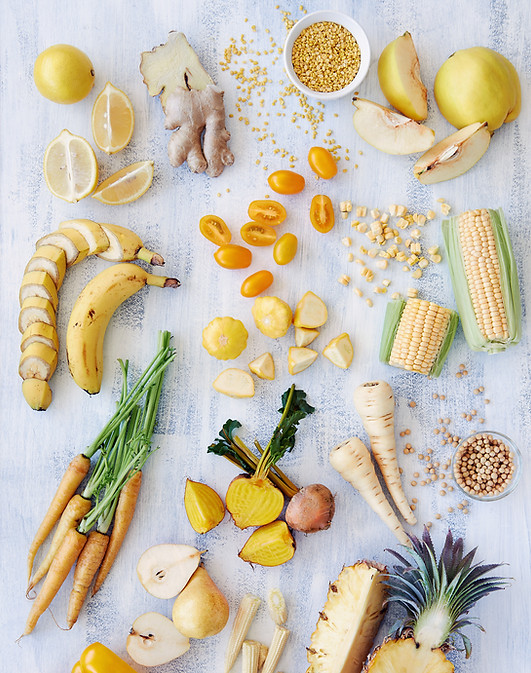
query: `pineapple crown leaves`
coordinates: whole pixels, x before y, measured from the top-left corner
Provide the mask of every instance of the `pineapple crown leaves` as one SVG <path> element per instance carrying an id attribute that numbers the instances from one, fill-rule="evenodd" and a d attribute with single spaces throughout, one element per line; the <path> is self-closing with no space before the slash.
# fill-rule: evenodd
<path id="1" fill-rule="evenodd" d="M 510 583 L 509 578 L 484 576 L 502 564 L 491 564 L 473 563 L 477 547 L 465 555 L 462 537 L 454 540 L 450 529 L 438 559 L 429 531 L 425 527 L 421 539 L 410 534 L 411 548 L 403 546 L 410 559 L 393 550 L 388 550 L 401 565 L 394 565 L 387 581 L 389 592 L 388 602 L 396 602 L 406 610 L 408 618 L 395 626 L 394 630 L 401 634 L 407 629 L 413 628 L 416 639 L 424 628 L 433 640 L 433 627 L 430 623 L 430 618 L 439 622 L 435 630 L 437 642 L 430 643 L 434 648 L 445 644 L 450 635 L 455 634 L 461 638 L 467 658 L 471 655 L 471 641 L 459 631 L 462 627 L 473 625 L 483 630 L 471 617 L 462 618 L 475 604 L 479 599 L 492 592 L 506 588 Z"/>

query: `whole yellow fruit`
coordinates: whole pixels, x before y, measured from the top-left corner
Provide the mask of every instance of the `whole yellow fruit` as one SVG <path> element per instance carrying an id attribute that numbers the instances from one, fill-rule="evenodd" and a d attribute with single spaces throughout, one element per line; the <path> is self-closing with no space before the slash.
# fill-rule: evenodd
<path id="1" fill-rule="evenodd" d="M 33 73 L 35 84 L 41 95 L 56 103 L 65 104 L 71 104 L 79 101 L 86 97 L 93 87 L 95 74 L 93 66 L 87 55 L 76 47 L 65 44 L 57 44 L 40 53 L 35 62 Z"/>
<path id="2" fill-rule="evenodd" d="M 488 128 L 492 132 L 503 124 L 514 120 L 519 115 L 521 104 L 521 91 L 519 77 L 512 63 L 498 52 L 486 47 L 473 47 L 454 52 L 440 68 L 435 78 L 434 91 L 437 104 L 442 114 L 448 121 L 459 129 L 475 122 L 488 122 Z"/>

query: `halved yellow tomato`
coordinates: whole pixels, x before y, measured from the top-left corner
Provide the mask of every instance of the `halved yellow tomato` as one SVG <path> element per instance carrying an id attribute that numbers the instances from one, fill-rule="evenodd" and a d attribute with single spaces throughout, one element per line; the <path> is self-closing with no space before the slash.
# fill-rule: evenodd
<path id="1" fill-rule="evenodd" d="M 299 174 L 289 170 L 279 170 L 272 173 L 268 178 L 268 183 L 271 189 L 276 192 L 282 194 L 293 194 L 301 192 L 305 186 L 305 178 Z"/>
<path id="2" fill-rule="evenodd" d="M 292 261 L 297 251 L 298 242 L 297 237 L 293 234 L 288 232 L 282 235 L 275 244 L 273 251 L 273 257 L 275 262 L 279 265 L 285 265 Z"/>
<path id="3" fill-rule="evenodd" d="M 223 219 L 215 215 L 205 215 L 200 219 L 199 226 L 201 234 L 211 242 L 219 246 L 230 243 L 232 237 L 229 229 Z"/>
<path id="4" fill-rule="evenodd" d="M 241 294 L 245 297 L 254 297 L 260 294 L 268 288 L 270 287 L 274 279 L 273 274 L 267 270 L 262 270 L 253 274 L 244 280 L 241 287 Z"/>
<path id="5" fill-rule="evenodd" d="M 273 200 L 266 199 L 264 200 L 256 200 L 250 203 L 248 210 L 248 214 L 251 219 L 262 224 L 268 224 L 274 226 L 280 224 L 286 219 L 287 215 L 286 211 L 283 205 L 278 202 Z"/>
<path id="6" fill-rule="evenodd" d="M 325 195 L 315 195 L 312 200 L 310 210 L 310 216 L 311 222 L 315 229 L 321 233 L 328 233 L 333 228 L 335 221 L 333 206 L 330 198 Z"/>
<path id="7" fill-rule="evenodd" d="M 214 254 L 215 261 L 224 268 L 233 269 L 245 268 L 249 267 L 252 261 L 252 254 L 250 250 L 242 246 L 228 243 L 230 244 L 221 245 Z"/>
<path id="8" fill-rule="evenodd" d="M 267 224 L 262 224 L 252 221 L 243 225 L 240 231 L 240 234 L 242 238 L 247 244 L 260 247 L 272 245 L 275 241 L 277 236 L 275 229 Z"/>

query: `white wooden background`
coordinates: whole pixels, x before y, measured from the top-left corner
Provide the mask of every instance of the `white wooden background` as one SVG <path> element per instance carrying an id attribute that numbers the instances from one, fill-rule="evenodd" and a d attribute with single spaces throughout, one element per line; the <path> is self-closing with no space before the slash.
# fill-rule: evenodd
<path id="1" fill-rule="evenodd" d="M 459 417 L 462 410 L 476 407 L 489 428 L 508 433 L 524 451 L 524 474 L 516 493 L 498 503 L 471 505 L 469 516 L 445 511 L 460 500 L 456 493 L 440 499 L 437 486 L 413 489 L 408 483 L 418 464 L 416 457 L 402 455 L 404 439 L 398 441 L 408 497 L 419 496 L 417 532 L 438 511 L 444 515 L 431 530 L 440 545 L 448 525 L 488 562 L 508 562 L 505 573 L 514 578 L 514 587 L 487 598 L 474 610 L 487 633 L 471 632 L 475 652 L 468 663 L 458 654 L 456 670 L 474 673 L 529 670 L 530 547 L 528 439 L 531 433 L 528 316 L 524 317 L 523 341 L 508 353 L 490 357 L 469 351 L 460 329 L 440 379 L 433 381 L 384 366 L 376 359 L 385 301 L 378 296 L 372 309 L 336 280 L 342 272 L 357 277 L 339 240 L 350 230 L 341 218 L 329 236 L 319 235 L 308 223 L 310 196 L 324 190 L 337 203 L 345 198 L 374 208 L 402 202 L 412 210 L 440 209 L 436 198 L 445 197 L 455 213 L 475 207 L 503 207 L 511 229 L 525 307 L 530 285 L 530 153 L 529 96 L 531 16 L 527 3 L 477 0 L 415 3 L 406 0 L 330 0 L 328 7 L 350 13 L 366 28 L 373 51 L 373 64 L 359 94 L 384 103 L 377 81 L 375 61 L 383 46 L 407 29 L 412 33 L 421 61 L 422 76 L 430 91 L 438 67 L 454 50 L 479 44 L 495 48 L 513 61 L 522 79 L 523 103 L 520 119 L 496 132 L 487 155 L 467 176 L 433 187 L 421 187 L 411 175 L 415 157 L 393 157 L 378 153 L 358 138 L 351 124 L 352 107 L 349 99 L 327 105 L 316 143 L 322 143 L 328 129 L 354 160 L 339 167 L 349 169 L 322 187 L 312 176 L 305 159 L 312 140 L 269 104 L 279 95 L 282 66 L 265 58 L 271 82 L 264 94 L 270 125 L 278 144 L 299 158 L 297 169 L 307 177 L 307 189 L 300 195 L 282 198 L 290 216 L 280 230 L 295 232 L 301 244 L 295 261 L 283 269 L 273 264 L 270 249 L 255 250 L 252 271 L 269 267 L 276 275 L 271 291 L 293 305 L 308 288 L 324 298 L 331 316 L 316 344 L 319 349 L 343 330 L 351 334 L 356 354 L 352 367 L 344 373 L 322 358 L 295 379 L 318 411 L 301 425 L 294 452 L 283 461 L 284 470 L 299 484 L 323 481 L 337 494 L 337 512 L 330 531 L 309 537 L 297 535 L 297 552 L 292 562 L 275 569 L 251 568 L 236 557 L 249 533 L 239 531 L 227 520 L 203 538 L 194 534 L 183 511 L 184 478 L 202 479 L 223 493 L 236 470 L 226 461 L 205 453 L 226 418 L 241 419 L 245 438 L 266 440 L 277 421 L 280 395 L 292 382 L 285 363 L 292 336 L 273 342 L 253 328 L 251 302 L 238 294 L 247 270 L 229 272 L 214 265 L 211 245 L 197 233 L 199 216 L 214 212 L 224 217 L 235 233 L 246 220 L 247 203 L 270 192 L 265 181 L 268 172 L 289 165 L 250 129 L 259 122 L 257 104 L 247 110 L 250 126 L 238 122 L 236 81 L 218 65 L 231 38 L 244 34 L 265 50 L 271 35 L 280 46 L 286 31 L 275 2 L 124 0 L 92 3 L 24 0 L 5 0 L 0 25 L 1 175 L 0 282 L 3 315 L 1 404 L 2 428 L 0 556 L 2 653 L 0 671 L 69 671 L 86 645 L 98 639 L 125 657 L 125 640 L 130 624 L 141 613 L 154 609 L 170 615 L 172 603 L 151 598 L 141 587 L 134 572 L 138 557 L 149 545 L 166 542 L 192 543 L 206 549 L 205 566 L 228 598 L 232 612 L 246 590 L 264 596 L 271 587 L 280 586 L 288 600 L 291 637 L 279 668 L 287 673 L 305 670 L 307 646 L 330 582 L 344 565 L 365 557 L 389 562 L 385 547 L 396 546 L 391 533 L 328 465 L 328 451 L 339 441 L 364 431 L 351 402 L 353 387 L 376 376 L 390 381 L 397 398 L 397 429 L 411 428 L 409 439 L 419 452 L 431 445 L 438 457 L 448 456 L 431 435 L 438 417 L 450 417 L 459 436 L 475 429 Z M 161 449 L 148 463 L 135 519 L 119 558 L 102 591 L 87 605 L 72 632 L 61 631 L 47 612 L 31 636 L 16 644 L 30 606 L 25 598 L 25 561 L 28 546 L 67 462 L 89 443 L 111 413 L 119 384 L 117 357 L 130 358 L 137 372 L 152 356 L 160 328 L 172 330 L 179 356 L 167 375 L 155 440 Z M 35 241 L 66 219 L 82 217 L 130 226 L 166 258 L 166 272 L 183 280 L 179 291 L 144 290 L 118 311 L 107 332 L 103 391 L 92 399 L 74 385 L 67 370 L 64 349 L 52 385 L 55 400 L 47 413 L 33 413 L 22 398 L 19 379 L 18 286 Z M 160 104 L 148 96 L 138 69 L 140 52 L 165 41 L 170 29 L 184 31 L 207 69 L 225 90 L 235 164 L 216 180 L 169 167 Z M 64 127 L 91 140 L 90 115 L 92 104 L 108 79 L 129 94 L 137 115 L 132 144 L 112 158 L 97 152 L 102 178 L 134 160 L 155 159 L 155 178 L 150 191 L 134 204 L 113 208 L 88 199 L 72 206 L 51 196 L 40 171 L 45 147 Z M 234 401 L 214 393 L 210 383 L 225 365 L 210 357 L 201 346 L 201 329 L 218 314 L 242 318 L 250 333 L 248 348 L 235 364 L 242 367 L 266 349 L 274 354 L 278 374 L 274 383 L 257 381 L 254 399 Z M 89 97 L 74 106 L 58 106 L 39 96 L 32 81 L 32 65 L 39 51 L 58 42 L 73 43 L 88 53 L 96 69 L 96 85 Z M 160 668 L 160 672 L 220 670 L 229 628 L 217 636 L 194 644 L 183 658 Z M 106 265 L 92 258 L 70 271 L 61 292 L 58 322 L 62 342 L 72 304 L 85 283 Z M 453 306 L 447 265 L 430 268 L 418 285 L 422 296 Z M 440 139 L 452 131 L 430 96 L 429 122 Z M 267 642 L 273 629 L 263 608 L 250 634 Z M 390 270 L 394 289 L 404 292 L 412 282 L 398 265 Z M 57 623 L 64 624 L 68 590 L 63 590 L 52 605 Z M 423 240 L 442 244 L 439 217 L 425 229 Z M 471 391 L 481 384 L 492 402 L 487 409 Z M 467 363 L 469 377 L 458 381 L 454 375 L 460 362 Z M 279 6 L 301 17 L 298 1 Z M 327 3 L 309 1 L 307 11 L 322 9 Z M 285 99 L 288 110 L 299 110 L 295 97 Z M 444 402 L 432 400 L 432 392 L 447 395 Z"/>

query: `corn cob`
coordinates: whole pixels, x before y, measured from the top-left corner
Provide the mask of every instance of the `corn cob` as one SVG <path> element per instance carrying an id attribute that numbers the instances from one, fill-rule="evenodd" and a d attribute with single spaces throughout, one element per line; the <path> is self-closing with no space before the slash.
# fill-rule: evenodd
<path id="1" fill-rule="evenodd" d="M 472 350 L 494 353 L 503 351 L 510 345 L 519 342 L 521 334 L 521 304 L 516 265 L 505 219 L 502 210 L 478 209 L 465 212 L 458 216 L 443 221 L 442 227 L 454 293 L 466 340 Z"/>
<path id="2" fill-rule="evenodd" d="M 458 315 L 453 311 L 431 302 L 417 298 L 411 298 L 406 301 L 402 299 L 390 301 L 387 307 L 380 350 L 380 360 L 396 367 L 434 377 L 439 375 L 454 337 L 458 322 Z"/>
<path id="3" fill-rule="evenodd" d="M 248 631 L 255 616 L 261 601 L 258 597 L 250 593 L 246 593 L 243 597 L 239 606 L 227 647 L 225 659 L 225 665 L 224 669 L 225 673 L 229 672 L 233 666 L 239 654 Z"/>

